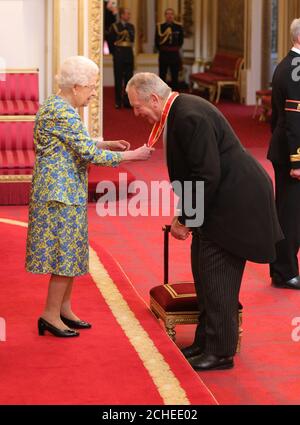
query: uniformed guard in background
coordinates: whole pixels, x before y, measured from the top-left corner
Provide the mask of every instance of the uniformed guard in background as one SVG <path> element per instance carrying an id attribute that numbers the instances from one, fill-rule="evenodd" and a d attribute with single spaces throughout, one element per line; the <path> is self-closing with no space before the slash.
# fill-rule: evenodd
<path id="1" fill-rule="evenodd" d="M 133 47 L 135 36 L 135 27 L 129 22 L 130 18 L 130 13 L 129 9 L 123 8 L 119 8 L 119 20 L 111 26 L 110 33 L 110 44 L 112 48 L 114 70 L 115 88 L 115 107 L 118 109 L 123 106 L 129 109 L 130 105 L 125 89 L 127 83 L 133 75 L 134 63 Z"/>
<path id="2" fill-rule="evenodd" d="M 169 8 L 165 10 L 165 22 L 157 24 L 155 39 L 155 45 L 159 53 L 159 77 L 166 82 L 167 73 L 170 69 L 171 77 L 171 85 L 173 90 L 178 90 L 178 77 L 181 65 L 181 61 L 180 50 L 184 41 L 183 27 L 180 23 L 175 21 L 175 13 L 173 9 Z"/>
<path id="3" fill-rule="evenodd" d="M 115 23 L 117 20 L 118 13 L 118 9 L 116 5 L 116 2 L 111 0 L 104 0 L 104 38 L 107 43 L 109 49 L 109 53 L 112 53 L 112 49 L 110 37 L 110 29 L 113 23 Z"/>
<path id="4" fill-rule="evenodd" d="M 291 25 L 291 35 L 294 46 L 277 67 L 273 76 L 272 89 L 272 135 L 268 155 L 268 159 L 272 161 L 275 174 L 276 196 L 276 202 L 279 221 L 283 231 L 285 239 L 278 244 L 276 261 L 271 265 L 270 270 L 273 286 L 292 289 L 300 289 L 299 266 L 297 256 L 300 244 L 300 19 L 295 19 Z"/>

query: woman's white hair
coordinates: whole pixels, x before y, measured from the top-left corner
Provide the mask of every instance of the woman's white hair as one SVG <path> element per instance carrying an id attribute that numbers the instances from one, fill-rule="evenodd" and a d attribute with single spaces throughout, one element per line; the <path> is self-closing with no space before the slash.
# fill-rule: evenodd
<path id="1" fill-rule="evenodd" d="M 126 88 L 127 93 L 131 87 L 134 87 L 140 99 L 147 101 L 153 93 L 154 93 L 162 99 L 167 99 L 171 92 L 171 88 L 161 79 L 157 75 L 153 73 L 143 72 L 145 73 L 138 73 L 133 76 L 129 81 Z"/>
<path id="2" fill-rule="evenodd" d="M 89 85 L 90 81 L 99 73 L 99 69 L 97 65 L 91 60 L 83 56 L 73 56 L 66 59 L 61 66 L 59 73 L 56 77 L 59 87 L 62 88 L 73 87 L 74 85 L 78 85 L 82 86 Z"/>
<path id="3" fill-rule="evenodd" d="M 298 38 L 300 35 L 300 18 L 297 18 L 292 21 L 290 29 L 291 38 L 293 43 L 298 42 Z"/>

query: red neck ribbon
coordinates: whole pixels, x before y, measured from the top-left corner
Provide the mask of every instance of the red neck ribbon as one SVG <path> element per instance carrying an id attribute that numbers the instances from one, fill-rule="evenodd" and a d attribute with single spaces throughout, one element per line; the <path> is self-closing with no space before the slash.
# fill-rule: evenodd
<path id="1" fill-rule="evenodd" d="M 164 106 L 161 117 L 160 121 L 156 123 L 153 127 L 150 135 L 148 141 L 147 146 L 152 148 L 159 139 L 164 128 L 171 108 L 175 99 L 179 96 L 179 92 L 172 92 L 169 96 Z"/>

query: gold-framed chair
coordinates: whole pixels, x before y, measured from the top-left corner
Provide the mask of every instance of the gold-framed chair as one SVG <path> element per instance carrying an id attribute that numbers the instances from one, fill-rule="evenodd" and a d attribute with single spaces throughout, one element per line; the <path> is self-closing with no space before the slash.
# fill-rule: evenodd
<path id="1" fill-rule="evenodd" d="M 190 91 L 192 92 L 195 83 L 199 89 L 208 89 L 209 93 L 209 101 L 212 102 L 219 103 L 223 87 L 232 87 L 234 90 L 234 97 L 240 99 L 241 99 L 241 95 L 240 91 L 241 85 L 241 72 L 244 66 L 244 60 L 242 56 L 233 53 L 225 52 L 217 52 L 212 62 L 205 63 L 205 72 L 192 73 L 190 76 Z"/>

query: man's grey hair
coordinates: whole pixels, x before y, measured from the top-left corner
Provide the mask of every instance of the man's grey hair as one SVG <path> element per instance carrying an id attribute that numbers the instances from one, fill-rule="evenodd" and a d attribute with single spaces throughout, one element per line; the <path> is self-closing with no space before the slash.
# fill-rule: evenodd
<path id="1" fill-rule="evenodd" d="M 151 94 L 155 94 L 164 100 L 167 99 L 172 90 L 167 84 L 154 73 L 145 72 L 143 73 L 138 73 L 133 76 L 129 81 L 126 88 L 126 93 L 130 88 L 134 87 L 139 97 L 139 98 L 146 101 L 150 99 Z"/>
<path id="2" fill-rule="evenodd" d="M 92 79 L 99 74 L 99 67 L 93 61 L 88 58 L 81 56 L 73 56 L 66 59 L 61 66 L 59 73 L 56 77 L 56 79 L 60 88 L 64 88 L 73 87 L 74 85 L 78 85 L 82 86 L 89 85 Z"/>
<path id="3" fill-rule="evenodd" d="M 298 42 L 298 38 L 300 35 L 300 18 L 297 18 L 292 21 L 290 29 L 291 38 L 293 43 Z"/>

